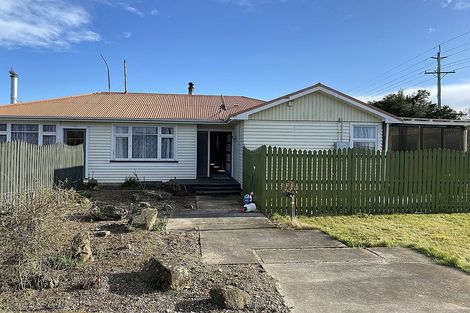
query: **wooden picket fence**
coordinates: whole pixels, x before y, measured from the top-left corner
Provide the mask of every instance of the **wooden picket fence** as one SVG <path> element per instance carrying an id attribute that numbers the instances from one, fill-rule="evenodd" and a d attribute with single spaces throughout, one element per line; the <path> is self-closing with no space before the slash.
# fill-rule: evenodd
<path id="1" fill-rule="evenodd" d="M 282 185 L 288 181 L 294 181 L 298 186 L 298 193 L 296 201 L 297 214 L 309 215 L 366 214 L 411 213 L 435 213 L 470 212 L 470 155 L 461 151 L 445 150 L 433 150 L 381 153 L 383 152 L 359 149 L 312 151 L 261 146 L 255 150 L 244 149 L 244 169 L 243 186 L 245 193 L 252 190 L 255 194 L 255 200 L 258 207 L 267 214 L 279 213 L 287 215 L 290 211 L 290 199 L 283 196 L 281 192 Z"/>
<path id="2" fill-rule="evenodd" d="M 39 188 L 51 188 L 58 184 L 63 184 L 67 187 L 73 187 L 80 188 L 83 182 L 84 173 L 83 169 L 84 163 L 84 154 L 82 145 L 76 146 L 69 146 L 61 144 L 53 145 L 39 146 L 17 141 L 16 142 L 0 143 L 0 201 L 3 201 L 14 198 L 18 193 L 31 192 Z"/>

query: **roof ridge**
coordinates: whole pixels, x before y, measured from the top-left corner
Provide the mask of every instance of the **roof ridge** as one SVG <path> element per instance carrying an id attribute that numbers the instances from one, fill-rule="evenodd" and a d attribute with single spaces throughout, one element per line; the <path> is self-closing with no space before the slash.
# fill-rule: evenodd
<path id="1" fill-rule="evenodd" d="M 259 99 L 251 97 L 241 95 L 237 95 L 215 94 L 196 94 L 190 95 L 186 93 L 168 93 L 146 92 L 120 92 L 112 91 L 111 93 L 104 91 L 102 92 L 98 92 L 90 94 L 88 95 L 95 95 L 93 94 L 102 95 L 110 94 L 123 95 L 127 95 L 125 94 L 132 95 L 167 95 L 182 96 L 203 97 L 219 97 L 222 95 L 225 97 L 239 97 L 253 100 L 265 102 L 264 100 Z"/>

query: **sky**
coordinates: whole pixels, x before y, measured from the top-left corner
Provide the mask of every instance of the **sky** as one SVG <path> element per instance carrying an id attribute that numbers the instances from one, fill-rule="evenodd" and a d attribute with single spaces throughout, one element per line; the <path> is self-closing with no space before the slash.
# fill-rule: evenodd
<path id="1" fill-rule="evenodd" d="M 402 89 L 409 92 L 422 88 L 430 89 L 435 99 L 435 78 L 423 72 L 435 70 L 435 61 L 429 58 L 437 52 L 436 46 L 442 42 L 442 54 L 449 57 L 443 61 L 443 70 L 457 70 L 443 79 L 443 102 L 458 110 L 470 107 L 470 0 L 237 0 L 0 0 L 0 103 L 9 103 L 10 83 L 8 72 L 12 67 L 19 75 L 19 101 L 26 101 L 97 92 L 107 90 L 106 68 L 99 54 L 104 56 L 110 65 L 112 91 L 123 91 L 123 59 L 127 62 L 128 92 L 186 93 L 188 81 L 194 81 L 196 94 L 241 95 L 268 100 L 320 82 L 366 101 L 379 98 L 386 94 Z"/>

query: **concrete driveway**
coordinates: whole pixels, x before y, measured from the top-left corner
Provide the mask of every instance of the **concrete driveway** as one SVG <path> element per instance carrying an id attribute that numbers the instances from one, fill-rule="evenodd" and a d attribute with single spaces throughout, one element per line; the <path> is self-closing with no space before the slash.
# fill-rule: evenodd
<path id="1" fill-rule="evenodd" d="M 434 264 L 430 258 L 408 249 L 400 248 L 384 248 L 362 249 L 347 248 L 343 244 L 316 230 L 282 230 L 277 228 L 266 218 L 259 214 L 243 214 L 238 212 L 239 207 L 238 198 L 206 197 L 198 198 L 198 209 L 192 212 L 176 212 L 170 221 L 169 228 L 174 231 L 183 230 L 196 230 L 200 232 L 200 237 L 202 256 L 205 262 L 213 264 L 229 264 L 260 263 L 279 283 L 279 290 L 295 313 L 308 312 L 470 312 L 470 276 L 455 269 Z"/>

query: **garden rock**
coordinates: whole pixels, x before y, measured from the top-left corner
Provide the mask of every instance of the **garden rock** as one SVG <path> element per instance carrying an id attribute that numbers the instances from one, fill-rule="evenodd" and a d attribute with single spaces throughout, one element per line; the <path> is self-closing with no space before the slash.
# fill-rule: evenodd
<path id="1" fill-rule="evenodd" d="M 171 193 L 162 190 L 158 191 L 149 190 L 145 191 L 144 190 L 143 194 L 148 197 L 154 198 L 156 200 L 171 200 L 173 196 L 172 195 Z"/>
<path id="2" fill-rule="evenodd" d="M 104 221 L 108 220 L 117 221 L 121 220 L 127 213 L 125 210 L 115 207 L 117 206 L 111 205 L 104 205 L 102 206 L 96 206 L 92 209 L 91 214 L 93 219 L 99 221 Z"/>
<path id="3" fill-rule="evenodd" d="M 98 230 L 93 232 L 94 236 L 99 237 L 108 237 L 111 233 L 110 231 L 102 230 Z"/>
<path id="4" fill-rule="evenodd" d="M 165 291 L 170 290 L 181 290 L 190 285 L 191 281 L 190 273 L 187 268 L 178 265 L 170 262 L 166 262 L 155 259 L 157 258 L 151 257 L 144 266 L 142 273 L 142 278 L 150 287 L 155 288 L 159 290 Z"/>
<path id="5" fill-rule="evenodd" d="M 148 202 L 140 202 L 139 201 L 138 206 L 142 208 L 147 208 L 151 207 L 151 204 Z"/>
<path id="6" fill-rule="evenodd" d="M 158 218 L 158 210 L 155 208 L 144 208 L 140 213 L 133 217 L 131 221 L 130 220 L 130 225 L 133 226 L 143 228 L 148 230 L 152 230 L 155 226 L 157 222 Z"/>
<path id="7" fill-rule="evenodd" d="M 251 300 L 251 296 L 246 292 L 234 286 L 228 285 L 227 286 L 219 287 L 211 289 L 210 294 L 211 298 L 211 302 L 223 309 L 238 310 L 243 309 Z"/>
<path id="8" fill-rule="evenodd" d="M 71 246 L 72 254 L 73 258 L 83 263 L 85 262 L 92 261 L 93 259 L 90 240 L 90 237 L 88 233 L 79 233 L 73 237 Z"/>

